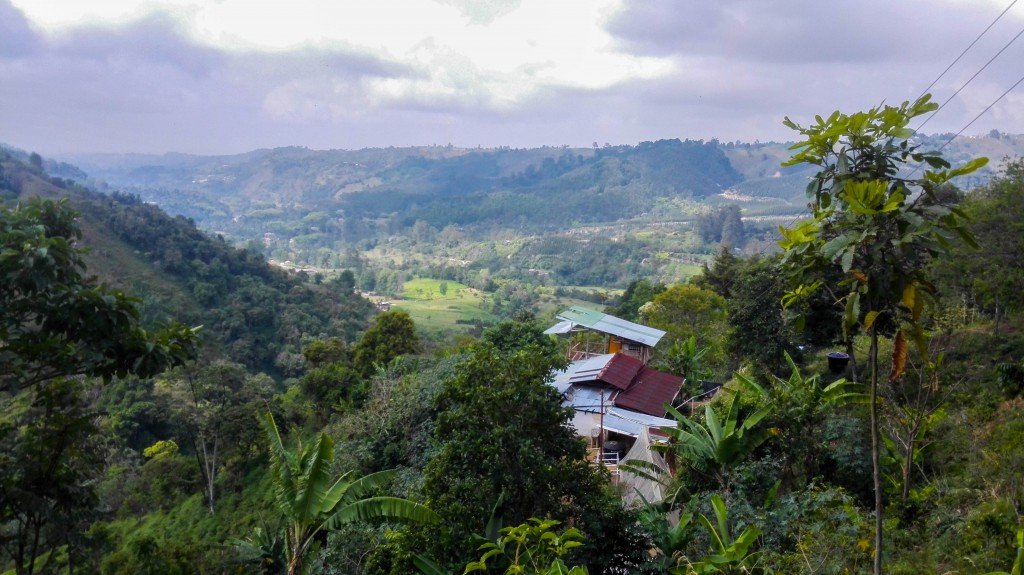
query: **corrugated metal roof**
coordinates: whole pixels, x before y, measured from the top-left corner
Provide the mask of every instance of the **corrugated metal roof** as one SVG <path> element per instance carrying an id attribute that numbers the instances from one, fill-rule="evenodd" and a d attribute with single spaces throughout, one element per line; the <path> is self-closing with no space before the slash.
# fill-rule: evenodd
<path id="1" fill-rule="evenodd" d="M 576 401 L 575 397 L 588 397 L 577 401 L 590 404 L 598 403 L 601 386 L 611 386 L 605 393 L 605 401 L 610 404 L 658 417 L 665 415 L 664 404 L 673 402 L 679 392 L 683 379 L 674 375 L 660 372 L 644 365 L 635 358 L 620 353 L 597 356 L 571 363 L 564 371 L 556 372 L 551 383 L 560 393 Z"/>
<path id="2" fill-rule="evenodd" d="M 547 329 L 543 333 L 547 335 L 555 335 L 567 333 L 571 332 L 571 331 L 575 324 L 570 321 L 563 321 Z"/>
<path id="3" fill-rule="evenodd" d="M 683 378 L 671 374 L 660 372 L 648 367 L 643 367 L 630 387 L 618 395 L 615 400 L 615 405 L 659 417 L 664 415 L 666 411 L 664 404 L 671 404 L 679 393 Z"/>
<path id="4" fill-rule="evenodd" d="M 638 438 L 646 427 L 653 433 L 663 435 L 657 432 L 661 426 L 674 427 L 678 424 L 675 420 L 660 418 L 624 409 L 613 409 L 606 412 L 603 419 L 605 429 Z"/>
<path id="5" fill-rule="evenodd" d="M 572 306 L 571 308 L 558 314 L 557 319 L 570 322 L 575 325 L 580 325 L 604 333 L 610 334 L 651 347 L 655 346 L 665 334 L 664 331 L 634 323 L 590 309 L 579 306 Z M 566 329 L 562 323 L 550 329 L 544 333 L 565 333 L 565 331 L 551 331 L 557 329 Z"/>
<path id="6" fill-rule="evenodd" d="M 572 407 L 577 411 L 591 413 L 600 413 L 602 404 L 607 412 L 613 405 L 613 397 L 616 392 L 609 390 L 604 390 L 604 396 L 602 401 L 600 388 L 585 386 L 573 386 L 562 406 Z"/>
<path id="7" fill-rule="evenodd" d="M 635 379 L 644 367 L 643 363 L 637 359 L 620 353 L 612 354 L 612 356 L 598 375 L 597 379 L 601 382 L 611 385 L 621 390 L 629 389 L 634 383 Z"/>
<path id="8" fill-rule="evenodd" d="M 569 386 L 576 383 L 603 383 L 621 390 L 628 389 L 644 367 L 640 360 L 620 353 L 599 355 L 571 363 L 564 371 L 555 373 L 552 383 L 563 394 Z"/>
<path id="9" fill-rule="evenodd" d="M 611 361 L 615 354 L 604 354 L 577 361 L 572 363 L 563 371 L 556 372 L 551 384 L 555 386 L 560 393 L 564 393 L 573 383 L 590 382 L 597 381 L 608 363 Z"/>

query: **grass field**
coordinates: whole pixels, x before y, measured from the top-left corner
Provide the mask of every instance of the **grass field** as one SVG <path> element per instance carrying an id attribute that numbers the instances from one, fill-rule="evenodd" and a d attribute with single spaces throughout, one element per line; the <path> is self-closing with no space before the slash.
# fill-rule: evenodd
<path id="1" fill-rule="evenodd" d="M 406 281 L 401 299 L 392 300 L 396 307 L 409 313 L 420 330 L 431 340 L 445 340 L 470 332 L 474 326 L 464 322 L 478 321 L 488 324 L 496 322 L 496 318 L 491 314 L 483 310 L 481 304 L 486 302 L 487 295 L 457 282 L 422 278 Z"/>

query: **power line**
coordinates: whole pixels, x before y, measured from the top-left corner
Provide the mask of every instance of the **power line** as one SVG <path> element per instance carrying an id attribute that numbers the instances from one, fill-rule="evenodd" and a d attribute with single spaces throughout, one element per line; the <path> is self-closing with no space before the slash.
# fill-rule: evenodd
<path id="1" fill-rule="evenodd" d="M 1022 35 L 1024 35 L 1024 27 L 1008 43 L 993 56 L 958 89 L 950 96 L 915 129 L 915 132 L 920 131 L 929 121 L 966 87 L 983 71 L 997 58 L 1007 49 Z"/>
<path id="2" fill-rule="evenodd" d="M 1013 0 L 1007 8 L 984 30 L 956 57 L 953 62 L 949 64 L 945 70 L 919 95 L 918 99 L 928 93 L 931 89 L 972 47 L 1016 4 L 1020 0 Z"/>
<path id="3" fill-rule="evenodd" d="M 1024 81 L 1024 75 L 1018 80 L 976 116 L 962 128 L 952 137 L 948 140 L 936 151 L 939 152 L 943 149 L 957 137 L 961 134 L 976 121 L 1013 90 Z"/>

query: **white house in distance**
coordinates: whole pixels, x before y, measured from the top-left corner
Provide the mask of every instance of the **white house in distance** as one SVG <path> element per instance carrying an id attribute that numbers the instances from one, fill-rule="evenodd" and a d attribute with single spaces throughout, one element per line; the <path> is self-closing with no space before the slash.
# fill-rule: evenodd
<path id="1" fill-rule="evenodd" d="M 663 495 L 659 484 L 619 470 L 618 463 L 636 458 L 656 464 L 667 472 L 668 468 L 661 456 L 650 449 L 651 443 L 666 439 L 660 427 L 676 427 L 676 420 L 667 418 L 665 406 L 677 401 L 683 382 L 683 378 L 655 370 L 647 365 L 653 348 L 666 332 L 575 305 L 556 316 L 559 322 L 544 333 L 572 337 L 567 354 L 571 363 L 565 370 L 555 373 L 551 384 L 561 393 L 563 405 L 573 407 L 575 411 L 573 423 L 579 434 L 589 440 L 592 458 L 605 464 L 618 484 L 624 486 L 623 497 L 628 503 L 640 500 L 640 495 L 649 502 L 660 501 Z"/>

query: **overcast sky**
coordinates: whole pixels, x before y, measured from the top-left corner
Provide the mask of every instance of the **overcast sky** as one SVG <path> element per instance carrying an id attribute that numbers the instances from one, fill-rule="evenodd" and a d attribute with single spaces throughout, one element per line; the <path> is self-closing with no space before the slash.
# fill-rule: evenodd
<path id="1" fill-rule="evenodd" d="M 1010 4 L 1010 0 L 721 0 L 488 0 L 0 0 L 0 142 L 45 154 L 86 152 L 231 153 L 295 144 L 316 149 L 445 144 L 467 147 L 620 144 L 665 138 L 761 141 L 793 139 L 781 122 L 786 115 L 801 123 L 838 109 L 849 112 L 915 98 Z M 923 128 L 928 133 L 957 131 L 1024 75 L 1024 38 L 1013 44 Z M 941 104 L 1024 28 L 1024 5 L 1021 1 L 931 90 Z M 1024 132 L 1024 83 L 964 132 Z"/>

